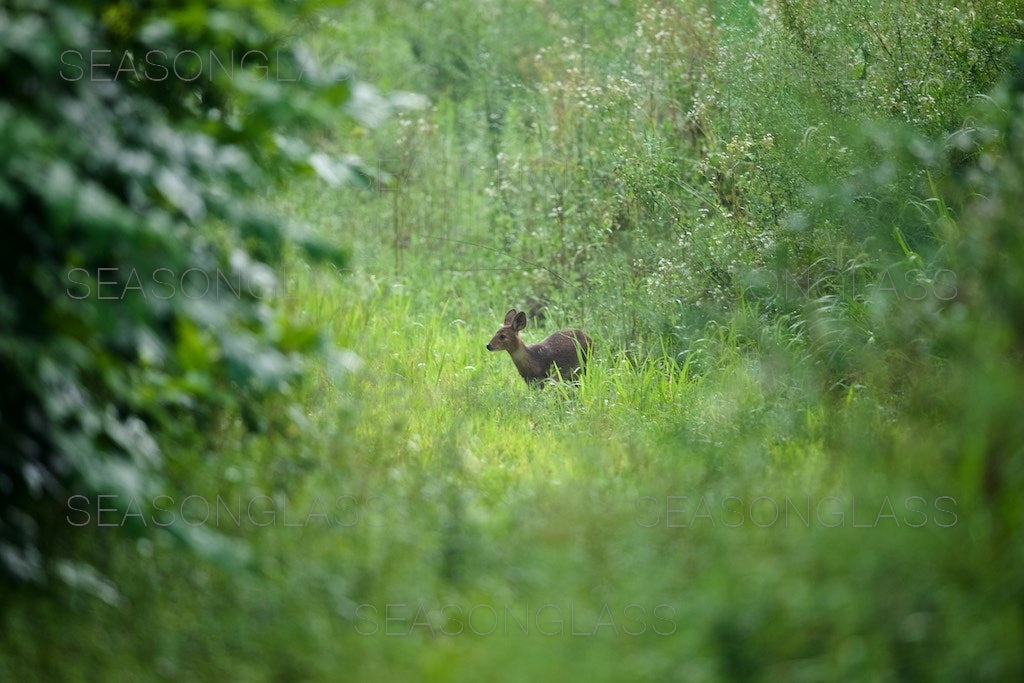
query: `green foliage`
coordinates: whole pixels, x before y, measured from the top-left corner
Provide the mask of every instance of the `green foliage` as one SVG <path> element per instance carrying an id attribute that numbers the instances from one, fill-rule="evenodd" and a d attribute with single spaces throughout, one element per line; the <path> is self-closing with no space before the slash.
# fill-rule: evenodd
<path id="1" fill-rule="evenodd" d="M 280 263 L 286 245 L 294 245 L 306 258 L 341 266 L 347 257 L 336 242 L 312 238 L 304 227 L 258 207 L 254 201 L 281 173 L 317 173 L 335 184 L 355 165 L 314 151 L 303 139 L 333 130 L 338 119 L 366 111 L 353 89 L 376 97 L 385 113 L 392 104 L 339 69 L 320 63 L 308 49 L 287 36 L 324 9 L 307 3 L 261 3 L 211 9 L 203 3 L 83 3 L 17 2 L 0 11 L 2 90 L 0 105 L 0 209 L 9 240 L 0 259 L 0 343 L 7 372 L 0 401 L 4 453 L 0 471 L 0 559 L 6 574 L 41 581 L 47 570 L 38 544 L 51 540 L 67 491 L 114 492 L 128 499 L 153 493 L 164 465 L 162 445 L 189 415 L 212 415 L 223 409 L 245 409 L 258 429 L 272 426 L 258 408 L 263 394 L 285 394 L 310 354 L 323 346 L 322 334 L 275 312 L 272 299 L 278 278 L 267 264 Z"/>
<path id="2" fill-rule="evenodd" d="M 0 678 L 74 679 L 88 669 L 134 678 L 314 679 L 359 678 L 673 680 L 1017 679 L 1021 677 L 1024 433 L 1018 415 L 1024 389 L 1024 249 L 1020 229 L 1024 175 L 1024 72 L 1021 3 L 600 2 L 579 17 L 578 2 L 368 3 L 295 22 L 264 6 L 229 14 L 300 42 L 390 90 L 426 93 L 431 107 L 402 112 L 373 131 L 374 110 L 333 122 L 283 84 L 241 81 L 191 104 L 155 85 L 143 100 L 173 110 L 175 125 L 217 145 L 196 164 L 186 136 L 174 145 L 181 185 L 139 170 L 125 144 L 109 157 L 128 186 L 148 177 L 141 194 L 116 195 L 68 130 L 53 97 L 36 102 L 49 124 L 28 135 L 36 110 L 10 106 L 4 145 L 74 150 L 71 177 L 113 193 L 129 228 L 104 239 L 110 221 L 84 223 L 99 204 L 78 192 L 45 212 L 61 173 L 27 185 L 18 154 L 5 159 L 2 196 L 36 198 L 25 214 L 39 230 L 65 230 L 50 261 L 6 259 L 3 270 L 31 275 L 3 280 L 4 345 L 58 438 L 85 432 L 111 454 L 73 461 L 77 491 L 169 496 L 169 511 L 137 510 L 62 509 L 37 536 L 63 539 L 49 591 L 8 590 L 0 620 Z M 59 279 L 83 262 L 93 291 L 110 252 L 122 263 L 226 264 L 262 275 L 275 263 L 288 297 L 159 302 L 72 300 L 84 285 Z M 526 387 L 506 357 L 483 348 L 510 305 L 529 312 L 528 343 L 570 324 L 594 336 L 596 356 L 579 386 Z M 203 205 L 262 206 L 309 227 L 297 235 L 277 222 L 204 207 L 206 220 L 188 216 L 194 193 Z M 149 41 L 142 14 L 121 5 L 101 15 L 130 41 Z M 165 10 L 174 32 L 207 30 L 210 9 Z M 281 175 L 296 164 L 326 179 L 361 179 L 366 191 L 326 193 L 313 173 Z M 315 266 L 301 244 L 326 253 L 349 249 L 344 272 Z M 353 85 L 348 99 L 393 109 L 413 96 L 371 97 Z M 152 514 L 174 516 L 167 534 L 138 533 Z M 6 545 L 3 559 L 30 574 L 35 559 Z M 7 531 L 32 524 L 15 513 L 3 517 Z M 281 187 L 262 194 L 255 167 Z M 176 534 L 206 555 L 178 553 Z M 25 404 L 7 393 L 2 414 Z M 332 160 L 344 149 L 369 162 Z M 29 347 L 25 318 L 43 343 Z"/>

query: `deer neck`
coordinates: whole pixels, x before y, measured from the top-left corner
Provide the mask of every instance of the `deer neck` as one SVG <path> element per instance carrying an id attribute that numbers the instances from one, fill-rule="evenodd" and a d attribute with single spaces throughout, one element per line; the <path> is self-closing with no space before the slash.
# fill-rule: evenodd
<path id="1" fill-rule="evenodd" d="M 542 375 L 543 371 L 537 358 L 523 342 L 516 336 L 516 346 L 509 350 L 512 359 L 521 376 L 526 380 L 536 379 Z"/>

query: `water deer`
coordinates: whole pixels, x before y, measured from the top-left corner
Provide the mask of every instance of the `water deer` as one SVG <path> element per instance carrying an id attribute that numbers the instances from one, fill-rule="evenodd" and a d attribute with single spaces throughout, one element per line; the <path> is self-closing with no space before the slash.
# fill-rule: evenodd
<path id="1" fill-rule="evenodd" d="M 521 376 L 528 384 L 541 382 L 546 379 L 559 377 L 569 379 L 578 374 L 581 368 L 581 360 L 585 364 L 590 353 L 592 344 L 591 338 L 581 330 L 567 329 L 556 331 L 538 344 L 527 345 L 520 339 L 519 332 L 527 326 L 527 314 L 511 308 L 507 313 L 502 326 L 486 346 L 489 351 L 507 350 Z"/>

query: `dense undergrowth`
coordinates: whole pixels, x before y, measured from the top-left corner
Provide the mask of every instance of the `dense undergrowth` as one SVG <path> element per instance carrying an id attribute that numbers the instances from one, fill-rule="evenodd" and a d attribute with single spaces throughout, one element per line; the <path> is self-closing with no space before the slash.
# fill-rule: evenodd
<path id="1" fill-rule="evenodd" d="M 7 589 L 0 640 L 0 677 L 7 679 L 163 678 L 528 680 L 567 677 L 603 680 L 1012 680 L 1024 673 L 1024 548 L 1022 530 L 1024 350 L 1024 61 L 1020 2 L 814 3 L 779 1 L 760 4 L 600 3 L 578 17 L 572 3 L 365 3 L 301 30 L 318 55 L 351 62 L 360 80 L 428 96 L 431 105 L 402 113 L 377 128 L 346 120 L 317 140 L 326 151 L 357 151 L 371 169 L 363 188 L 333 189 L 301 176 L 259 201 L 353 255 L 343 270 L 310 264 L 298 250 L 282 250 L 281 291 L 264 310 L 343 349 L 314 364 L 251 417 L 235 407 L 184 413 L 163 437 L 165 496 L 157 506 L 77 498 L 55 547 L 89 566 L 39 586 Z M 596 356 L 579 386 L 526 387 L 505 356 L 483 348 L 510 306 L 529 312 L 528 342 L 569 324 L 595 338 Z M 164 522 L 191 529 L 201 553 L 155 528 Z"/>

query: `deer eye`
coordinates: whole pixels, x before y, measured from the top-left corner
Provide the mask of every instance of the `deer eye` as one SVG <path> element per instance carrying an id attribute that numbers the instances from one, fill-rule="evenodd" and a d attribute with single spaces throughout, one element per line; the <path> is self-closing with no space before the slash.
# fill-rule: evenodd
<path id="1" fill-rule="evenodd" d="M 506 339 L 506 335 L 505 334 L 502 334 L 498 336 L 500 340 L 504 340 Z"/>

